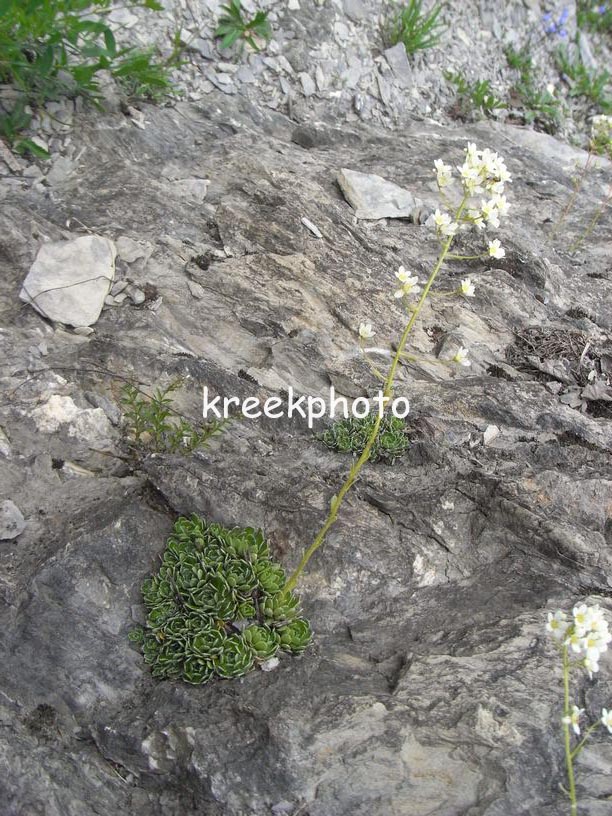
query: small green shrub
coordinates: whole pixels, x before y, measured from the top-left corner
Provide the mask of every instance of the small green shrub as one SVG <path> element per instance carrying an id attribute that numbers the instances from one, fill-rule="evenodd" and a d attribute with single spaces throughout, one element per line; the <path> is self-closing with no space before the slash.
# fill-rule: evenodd
<path id="1" fill-rule="evenodd" d="M 612 5 L 609 3 L 593 2 L 593 0 L 578 0 L 577 5 L 577 24 L 578 28 L 584 28 L 601 33 L 607 33 L 612 32 Z"/>
<path id="2" fill-rule="evenodd" d="M 529 51 L 525 46 L 518 50 L 510 46 L 505 51 L 506 59 L 509 67 L 519 72 L 523 81 L 531 81 L 533 66 L 531 57 Z"/>
<path id="3" fill-rule="evenodd" d="M 229 4 L 222 7 L 224 14 L 220 17 L 218 26 L 215 32 L 215 37 L 221 39 L 220 48 L 224 49 L 230 47 L 236 42 L 247 43 L 256 51 L 260 50 L 256 37 L 268 43 L 272 35 L 271 27 L 267 17 L 267 12 L 257 11 L 251 19 L 244 17 L 241 5 L 241 0 L 230 0 Z"/>
<path id="4" fill-rule="evenodd" d="M 591 124 L 591 133 L 590 150 L 595 154 L 601 156 L 605 156 L 612 161 L 612 117 L 603 114 L 593 117 Z"/>
<path id="5" fill-rule="evenodd" d="M 522 116 L 526 124 L 536 124 L 546 131 L 553 133 L 559 126 L 561 118 L 561 105 L 556 96 L 547 89 L 539 88 L 534 75 L 532 58 L 526 46 L 517 51 L 510 46 L 505 53 L 508 65 L 519 72 L 519 79 L 511 89 L 511 100 L 521 108 Z"/>
<path id="6" fill-rule="evenodd" d="M 156 62 L 153 50 L 139 51 L 133 48 L 118 49 L 113 31 L 104 16 L 111 11 L 111 0 L 4 0 L 0 5 L 0 81 L 11 85 L 20 93 L 16 104 L 0 118 L 0 133 L 11 142 L 18 142 L 18 134 L 29 125 L 31 117 L 25 110 L 26 106 L 36 107 L 65 96 L 71 97 L 82 96 L 99 105 L 100 96 L 98 74 L 106 70 L 123 82 L 129 82 L 143 96 L 158 97 L 163 91 L 171 90 L 168 75 L 169 62 Z M 155 0 L 127 0 L 127 8 L 140 7 L 159 11 L 164 7 Z M 31 142 L 25 141 L 21 147 L 35 153 Z"/>
<path id="7" fill-rule="evenodd" d="M 136 447 L 145 449 L 149 448 L 157 452 L 179 452 L 188 453 L 198 448 L 206 447 L 209 440 L 224 431 L 229 420 L 212 421 L 197 427 L 176 413 L 172 407 L 173 400 L 171 396 L 181 385 L 181 380 L 176 380 L 164 389 L 157 388 L 152 396 L 148 396 L 129 383 L 122 388 L 122 403 L 125 409 L 124 416 L 130 437 L 130 442 Z"/>
<path id="8" fill-rule="evenodd" d="M 371 415 L 364 418 L 351 417 L 338 420 L 329 428 L 319 435 L 319 439 L 329 448 L 336 451 L 358 455 L 362 453 L 374 426 L 375 416 Z M 381 422 L 380 430 L 370 456 L 370 461 L 385 460 L 392 463 L 404 453 L 409 446 L 406 423 L 402 420 L 386 413 Z"/>
<path id="9" fill-rule="evenodd" d="M 390 47 L 402 42 L 409 56 L 419 50 L 431 48 L 439 43 L 442 33 L 446 30 L 446 26 L 438 19 L 442 9 L 442 5 L 438 4 L 433 7 L 430 12 L 424 12 L 422 0 L 409 0 L 403 5 L 394 7 L 389 11 L 389 15 L 383 26 L 383 36 Z"/>
<path id="10" fill-rule="evenodd" d="M 227 529 L 217 524 L 208 524 L 196 515 L 178 520 L 169 539 L 157 574 L 145 581 L 142 587 L 143 600 L 148 611 L 146 626 L 132 631 L 129 639 L 141 644 L 145 661 L 151 666 L 153 676 L 162 679 L 182 679 L 191 684 L 204 684 L 214 677 L 232 678 L 244 675 L 258 664 L 273 658 L 280 650 L 299 655 L 309 645 L 312 635 L 309 623 L 299 616 L 299 603 L 296 594 L 284 591 L 285 575 L 281 566 L 271 558 L 263 533 L 252 528 Z"/>
<path id="11" fill-rule="evenodd" d="M 459 104 L 463 114 L 467 114 L 473 109 L 478 110 L 489 116 L 496 111 L 507 107 L 506 103 L 496 97 L 491 87 L 489 80 L 477 80 L 471 83 L 467 79 L 463 74 L 458 73 L 446 72 L 444 77 L 456 87 Z"/>
<path id="12" fill-rule="evenodd" d="M 569 85 L 569 97 L 583 97 L 605 114 L 612 112 L 612 98 L 606 94 L 610 85 L 611 75 L 607 70 L 593 71 L 587 68 L 579 57 L 573 59 L 566 48 L 557 50 L 556 59 L 558 69 Z"/>

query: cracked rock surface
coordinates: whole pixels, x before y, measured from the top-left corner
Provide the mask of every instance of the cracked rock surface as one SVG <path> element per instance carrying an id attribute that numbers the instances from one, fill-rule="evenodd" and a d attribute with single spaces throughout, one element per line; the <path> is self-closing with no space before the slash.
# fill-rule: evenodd
<path id="1" fill-rule="evenodd" d="M 401 133 L 310 123 L 309 134 L 278 113 L 263 114 L 236 95 L 221 103 L 146 109 L 146 128 L 133 128 L 121 114 L 82 116 L 78 129 L 83 151 L 61 190 L 3 189 L 0 260 L 0 497 L 18 507 L 26 523 L 16 537 L 2 541 L 0 703 L 1 803 L 6 816 L 197 816 L 306 816 L 554 816 L 563 812 L 559 661 L 544 634 L 545 612 L 589 598 L 611 610 L 612 433 L 605 371 L 612 354 L 612 230 L 604 219 L 586 249 L 570 257 L 567 238 L 580 230 L 587 206 L 605 191 L 606 166 L 586 179 L 582 198 L 555 242 L 547 236 L 571 189 L 571 167 L 583 154 L 546 136 L 492 123 L 460 129 L 414 120 Z M 126 456 L 117 406 L 124 377 L 148 387 L 182 376 L 179 410 L 197 418 L 204 384 L 215 394 L 263 398 L 288 391 L 325 396 L 330 385 L 349 398 L 373 393 L 376 385 L 356 352 L 359 321 L 372 321 L 381 344 L 397 337 L 403 315 L 391 292 L 399 264 L 424 278 L 438 249 L 429 227 L 404 219 L 358 221 L 335 181 L 341 168 L 381 176 L 430 208 L 438 202 L 431 167 L 436 157 L 457 165 L 468 139 L 501 152 L 513 176 L 512 210 L 499 235 L 508 253 L 501 261 L 447 265 L 438 288 L 451 291 L 469 274 L 477 287 L 476 299 L 433 298 L 419 321 L 413 344 L 417 356 L 445 357 L 459 344 L 470 348 L 472 368 L 458 370 L 423 362 L 402 368 L 396 392 L 410 398 L 410 450 L 393 465 L 368 465 L 300 587 L 303 605 L 316 633 L 315 645 L 300 659 L 284 659 L 276 670 L 200 687 L 154 680 L 127 634 L 143 617 L 139 586 L 155 568 L 176 514 L 196 512 L 223 524 L 262 526 L 276 557 L 291 569 L 317 530 L 350 462 L 325 448 L 301 420 L 237 421 L 206 450 L 189 455 L 150 454 L 136 470 Z M 90 231 L 114 242 L 119 250 L 112 293 L 90 335 L 75 333 L 19 303 L 20 287 L 43 241 L 70 241 Z M 599 732 L 577 763 L 583 815 L 604 816 L 610 810 L 612 742 Z M 612 699 L 609 658 L 596 679 L 575 688 L 580 704 L 595 714 Z M 190 192 L 175 187 L 180 179 L 208 180 Z M 585 393 L 591 369 L 603 386 Z"/>

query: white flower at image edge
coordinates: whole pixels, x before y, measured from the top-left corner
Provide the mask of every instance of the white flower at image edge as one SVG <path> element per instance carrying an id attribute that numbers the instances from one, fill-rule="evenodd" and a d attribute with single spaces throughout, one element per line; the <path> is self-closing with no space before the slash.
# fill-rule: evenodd
<path id="1" fill-rule="evenodd" d="M 576 735 L 580 735 L 580 729 L 579 720 L 581 716 L 584 712 L 584 709 L 580 709 L 575 704 L 572 708 L 572 711 L 571 715 L 562 718 L 562 722 L 567 725 L 570 725 Z"/>
<path id="2" fill-rule="evenodd" d="M 602 711 L 601 723 L 607 728 L 610 734 L 612 734 L 612 711 L 605 708 L 603 708 Z"/>
<path id="3" fill-rule="evenodd" d="M 470 278 L 469 277 L 461 280 L 460 289 L 460 293 L 465 297 L 475 297 L 475 287 Z"/>
<path id="4" fill-rule="evenodd" d="M 458 363 L 460 366 L 468 367 L 472 364 L 468 358 L 468 350 L 461 346 L 451 361 Z"/>
<path id="5" fill-rule="evenodd" d="M 375 334 L 372 328 L 372 323 L 361 323 L 359 327 L 359 337 L 364 340 L 372 338 Z"/>
<path id="6" fill-rule="evenodd" d="M 503 258 L 506 254 L 503 248 L 499 239 L 492 240 L 488 244 L 488 250 L 489 256 L 494 258 L 499 259 Z"/>

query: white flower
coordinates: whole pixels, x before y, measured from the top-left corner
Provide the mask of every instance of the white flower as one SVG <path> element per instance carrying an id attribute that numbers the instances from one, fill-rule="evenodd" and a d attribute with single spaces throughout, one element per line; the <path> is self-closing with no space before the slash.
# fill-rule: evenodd
<path id="1" fill-rule="evenodd" d="M 590 678 L 592 679 L 594 673 L 598 673 L 599 669 L 598 661 L 594 661 L 587 656 L 584 661 L 584 666 L 588 673 Z"/>
<path id="2" fill-rule="evenodd" d="M 571 725 L 573 730 L 576 735 L 580 735 L 580 729 L 579 720 L 581 716 L 584 712 L 584 709 L 580 709 L 575 704 L 572 708 L 571 715 L 562 717 L 562 722 L 567 725 Z"/>
<path id="3" fill-rule="evenodd" d="M 499 239 L 492 240 L 488 244 L 488 252 L 491 257 L 498 259 L 503 258 L 506 254 L 504 249 L 501 247 L 501 243 Z"/>
<path id="4" fill-rule="evenodd" d="M 479 191 L 482 187 L 481 183 L 482 181 L 480 169 L 479 167 L 475 166 L 466 160 L 464 164 L 458 167 L 459 172 L 465 189 L 469 194 L 473 194 Z"/>
<path id="5" fill-rule="evenodd" d="M 583 643 L 582 645 L 588 659 L 596 663 L 599 661 L 601 653 L 607 650 L 607 644 L 602 639 L 599 634 L 595 632 L 591 632 L 587 636 L 583 638 Z"/>
<path id="6" fill-rule="evenodd" d="M 607 728 L 610 734 L 612 734 L 612 710 L 607 710 L 606 708 L 602 708 L 602 714 L 601 721 L 603 725 Z"/>
<path id="7" fill-rule="evenodd" d="M 394 294 L 395 298 L 401 298 L 411 293 L 417 294 L 420 291 L 421 287 L 417 285 L 419 281 L 418 276 L 410 276 L 408 272 L 401 266 L 396 274 L 396 276 L 402 285 Z"/>
<path id="8" fill-rule="evenodd" d="M 460 294 L 467 298 L 468 297 L 475 297 L 475 287 L 472 282 L 470 277 L 465 278 L 467 279 L 462 279 L 459 289 Z"/>
<path id="9" fill-rule="evenodd" d="M 556 87 L 555 87 L 554 83 L 548 83 L 546 86 L 546 91 L 547 91 L 549 95 L 554 96 L 555 94 Z"/>
<path id="10" fill-rule="evenodd" d="M 510 205 L 507 201 L 505 195 L 495 194 L 491 200 L 496 209 L 497 213 L 501 216 L 505 217 L 508 213 Z"/>
<path id="11" fill-rule="evenodd" d="M 452 359 L 452 362 L 455 362 L 464 367 L 468 367 L 472 364 L 468 358 L 468 351 L 465 347 L 460 347 L 456 354 Z"/>
<path id="12" fill-rule="evenodd" d="M 467 216 L 474 226 L 479 230 L 484 229 L 486 225 L 482 217 L 480 210 L 476 209 L 469 209 L 467 212 Z"/>
<path id="13" fill-rule="evenodd" d="M 452 183 L 452 168 L 440 159 L 434 161 L 434 165 L 437 176 L 437 183 L 440 188 L 447 186 Z"/>
<path id="14" fill-rule="evenodd" d="M 574 607 L 572 611 L 576 633 L 581 637 L 590 629 L 590 626 L 592 614 L 589 607 L 585 604 L 581 604 Z"/>
<path id="15" fill-rule="evenodd" d="M 372 338 L 375 334 L 370 323 L 361 323 L 359 327 L 359 337 L 364 340 Z"/>
<path id="16" fill-rule="evenodd" d="M 449 236 L 454 236 L 460 227 L 456 222 L 452 222 L 450 215 L 442 212 L 437 208 L 433 215 L 433 219 L 437 229 L 442 235 Z"/>
<path id="17" fill-rule="evenodd" d="M 451 222 L 451 217 L 446 213 L 441 212 L 439 209 L 436 209 L 433 215 L 434 222 L 437 228 L 440 229 L 445 226 L 449 225 Z"/>
<path id="18" fill-rule="evenodd" d="M 596 605 L 589 607 L 588 622 L 590 631 L 603 632 L 608 632 L 608 623 L 604 616 L 604 612 L 599 605 Z"/>
<path id="19" fill-rule="evenodd" d="M 565 641 L 565 645 L 569 647 L 573 652 L 577 654 L 581 653 L 584 649 L 585 644 L 582 636 L 574 631 Z"/>
<path id="20" fill-rule="evenodd" d="M 488 225 L 494 228 L 499 228 L 499 214 L 495 198 L 493 198 L 488 201 L 481 201 L 481 212 L 482 216 L 486 221 Z"/>
<path id="21" fill-rule="evenodd" d="M 548 614 L 548 620 L 546 626 L 546 631 L 555 639 L 561 640 L 564 637 L 569 625 L 566 614 L 562 610 L 557 610 L 554 614 L 550 612 Z"/>

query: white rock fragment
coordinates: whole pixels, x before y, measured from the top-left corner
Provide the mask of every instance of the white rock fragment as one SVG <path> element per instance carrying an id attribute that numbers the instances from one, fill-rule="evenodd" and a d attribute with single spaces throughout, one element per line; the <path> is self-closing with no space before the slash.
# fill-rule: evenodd
<path id="1" fill-rule="evenodd" d="M 317 238 L 322 238 L 323 236 L 321 232 L 317 226 L 306 217 L 305 216 L 301 218 L 301 223 Z"/>
<path id="2" fill-rule="evenodd" d="M 490 444 L 500 435 L 500 430 L 498 426 L 494 425 L 488 425 L 483 434 L 483 444 L 486 446 Z"/>
<path id="3" fill-rule="evenodd" d="M 31 412 L 31 416 L 41 433 L 55 433 L 64 425 L 68 425 L 68 434 L 88 443 L 92 447 L 102 447 L 110 443 L 112 430 L 109 419 L 102 408 L 81 409 L 74 402 L 70 396 L 51 395 L 48 401 Z"/>
<path id="4" fill-rule="evenodd" d="M 377 175 L 363 173 L 345 168 L 339 171 L 337 178 L 338 183 L 347 201 L 354 208 L 357 219 L 374 220 L 385 218 L 412 218 L 415 208 L 421 204 L 410 192 L 387 180 Z"/>
<path id="5" fill-rule="evenodd" d="M 205 291 L 203 287 L 198 283 L 188 279 L 187 284 L 190 292 L 193 297 L 197 299 L 202 299 L 205 295 Z"/>
<path id="6" fill-rule="evenodd" d="M 260 665 L 261 670 L 265 672 L 271 671 L 277 668 L 280 662 L 277 657 L 273 657 L 263 662 Z"/>
<path id="7" fill-rule="evenodd" d="M 8 459 L 12 458 L 12 451 L 10 443 L 8 438 L 4 431 L 0 427 L 0 455 Z"/>
<path id="8" fill-rule="evenodd" d="M 22 514 L 18 507 L 10 500 L 5 500 L 0 505 L 0 540 L 9 540 L 17 537 L 25 530 L 26 523 Z"/>
<path id="9" fill-rule="evenodd" d="M 60 425 L 72 421 L 77 415 L 79 410 L 72 398 L 55 394 L 51 396 L 47 402 L 33 410 L 31 415 L 34 420 L 39 431 L 43 433 L 54 433 L 59 429 Z"/>
<path id="10" fill-rule="evenodd" d="M 116 250 L 112 241 L 101 236 L 87 235 L 67 242 L 51 242 L 43 244 L 22 286 L 20 299 L 32 305 L 43 317 L 72 326 L 90 326 L 98 320 L 106 296 L 114 279 Z"/>

